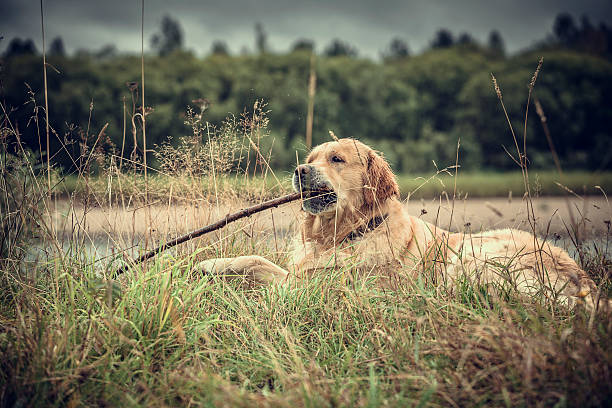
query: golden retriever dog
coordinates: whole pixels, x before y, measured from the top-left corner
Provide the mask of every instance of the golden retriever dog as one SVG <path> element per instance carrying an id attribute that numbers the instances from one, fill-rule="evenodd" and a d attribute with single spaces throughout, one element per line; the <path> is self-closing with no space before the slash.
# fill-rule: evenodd
<path id="1" fill-rule="evenodd" d="M 591 309 L 595 308 L 597 300 L 595 284 L 564 250 L 546 243 L 527 232 L 511 229 L 496 230 L 474 234 L 449 232 L 409 214 L 400 199 L 398 185 L 388 163 L 373 149 L 354 139 L 341 139 L 320 145 L 312 150 L 305 163 L 298 166 L 293 176 L 293 188 L 302 194 L 303 220 L 294 240 L 291 260 L 287 270 L 260 256 L 247 256 L 213 259 L 202 262 L 199 267 L 206 272 L 240 277 L 255 282 L 283 283 L 307 278 L 328 268 L 349 267 L 377 278 L 381 285 L 389 287 L 405 279 L 416 279 L 419 274 L 428 273 L 452 289 L 460 279 L 483 285 L 505 286 L 527 294 L 539 294 L 561 300 L 567 304 L 584 303 Z"/>

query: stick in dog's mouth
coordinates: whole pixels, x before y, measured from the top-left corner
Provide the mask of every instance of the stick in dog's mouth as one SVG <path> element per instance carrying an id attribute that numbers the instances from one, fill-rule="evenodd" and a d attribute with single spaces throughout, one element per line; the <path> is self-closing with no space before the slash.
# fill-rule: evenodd
<path id="1" fill-rule="evenodd" d="M 333 189 L 323 188 L 319 188 L 315 189 L 302 189 L 303 198 L 306 199 L 320 198 L 325 197 L 330 198 L 337 199 L 337 195 Z"/>
<path id="2" fill-rule="evenodd" d="M 317 214 L 327 210 L 339 200 L 337 194 L 333 189 L 320 188 L 309 190 L 303 189 L 301 190 L 302 200 L 302 208 L 306 211 L 312 214 Z"/>

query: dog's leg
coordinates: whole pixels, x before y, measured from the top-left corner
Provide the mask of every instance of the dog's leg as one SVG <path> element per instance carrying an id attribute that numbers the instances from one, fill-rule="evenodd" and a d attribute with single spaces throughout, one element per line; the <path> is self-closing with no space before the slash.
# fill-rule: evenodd
<path id="1" fill-rule="evenodd" d="M 210 259 L 199 263 L 197 269 L 210 274 L 221 275 L 231 279 L 237 278 L 257 283 L 283 283 L 289 274 L 287 271 L 268 260 L 260 256 L 241 256 L 233 258 L 222 258 Z"/>

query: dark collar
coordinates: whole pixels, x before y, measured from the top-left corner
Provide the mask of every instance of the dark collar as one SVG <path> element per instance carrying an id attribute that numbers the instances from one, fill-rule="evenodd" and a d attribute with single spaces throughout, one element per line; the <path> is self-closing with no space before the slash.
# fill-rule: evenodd
<path id="1" fill-rule="evenodd" d="M 344 241 L 350 241 L 354 240 L 363 236 L 367 233 L 375 229 L 384 222 L 387 218 L 389 214 L 385 214 L 381 216 L 377 216 L 373 218 L 368 221 L 367 225 L 362 226 L 351 232 L 344 238 Z"/>

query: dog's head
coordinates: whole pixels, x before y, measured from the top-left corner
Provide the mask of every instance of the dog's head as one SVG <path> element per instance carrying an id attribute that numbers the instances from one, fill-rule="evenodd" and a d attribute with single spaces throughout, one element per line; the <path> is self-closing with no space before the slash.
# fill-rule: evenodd
<path id="1" fill-rule="evenodd" d="M 310 214 L 316 215 L 333 212 L 349 207 L 360 209 L 364 207 L 374 208 L 376 204 L 380 204 L 392 197 L 399 196 L 399 189 L 394 176 L 387 162 L 371 148 L 354 139 L 341 139 L 337 141 L 325 143 L 314 148 L 307 158 L 306 163 L 298 166 L 293 174 L 293 184 L 294 190 L 303 194 L 303 209 Z"/>

